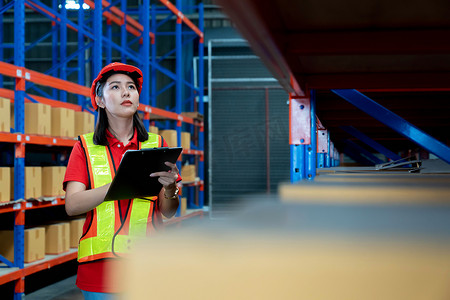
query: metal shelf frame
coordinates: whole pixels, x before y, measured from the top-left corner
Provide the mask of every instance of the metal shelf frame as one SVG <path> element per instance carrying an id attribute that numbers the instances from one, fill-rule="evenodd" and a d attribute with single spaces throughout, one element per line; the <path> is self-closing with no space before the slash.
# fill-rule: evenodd
<path id="1" fill-rule="evenodd" d="M 292 183 L 304 180 L 314 180 L 316 173 L 316 169 L 333 167 L 339 165 L 339 153 L 330 139 L 330 134 L 322 124 L 316 115 L 316 91 L 311 90 L 308 95 L 303 97 L 290 94 L 289 103 L 289 133 L 290 155 L 290 177 Z"/>
<path id="2" fill-rule="evenodd" d="M 37 0 L 17 0 L 0 7 L 0 22 L 6 12 L 14 12 L 14 43 L 4 43 L 4 29 L 1 21 L 0 30 L 0 96 L 10 99 L 14 104 L 15 123 L 13 132 L 0 133 L 0 142 L 15 144 L 14 157 L 14 200 L 24 199 L 24 176 L 26 145 L 31 144 L 71 147 L 76 140 L 43 136 L 28 135 L 24 133 L 24 103 L 29 101 L 95 113 L 90 106 L 89 74 L 92 79 L 105 64 L 112 62 L 112 50 L 118 51 L 122 62 L 130 62 L 138 66 L 143 72 L 145 80 L 142 89 L 140 105 L 138 110 L 144 113 L 144 124 L 148 128 L 150 124 L 150 114 L 175 121 L 178 135 L 178 144 L 181 145 L 181 130 L 183 123 L 190 129 L 192 135 L 198 138 L 193 150 L 186 150 L 182 153 L 197 164 L 200 181 L 193 184 L 188 184 L 188 208 L 202 208 L 204 201 L 203 187 L 204 169 L 204 122 L 181 115 L 183 106 L 204 115 L 203 94 L 204 90 L 203 55 L 203 4 L 186 7 L 191 10 L 195 9 L 199 16 L 198 27 L 182 13 L 183 1 L 177 0 L 175 5 L 168 1 L 156 1 L 144 0 L 138 10 L 127 9 L 127 0 L 121 0 L 111 3 L 105 0 L 79 0 L 80 8 L 85 3 L 92 8 L 88 10 L 69 11 L 65 6 L 65 1 L 53 0 L 51 7 Z M 15 212 L 14 235 L 15 252 L 13 265 L 18 268 L 15 289 L 15 299 L 21 299 L 24 292 L 24 278 L 29 272 L 24 263 L 24 232 L 25 214 L 27 202 L 20 202 L 13 205 L 0 206 L 0 212 Z M 51 38 L 52 50 L 52 66 L 43 73 L 28 69 L 25 65 L 26 51 Z M 32 9 L 52 22 L 51 30 L 25 47 L 25 34 L 26 8 Z M 171 111 L 156 107 L 156 98 L 169 87 L 157 90 L 157 71 L 172 79 L 176 91 L 175 108 Z M 175 72 L 163 67 L 156 57 L 158 36 L 173 35 L 175 40 L 175 49 L 168 54 L 175 53 L 176 61 Z M 198 78 L 185 78 L 182 62 L 185 46 L 194 44 L 198 46 Z M 166 15 L 164 22 L 175 21 L 175 32 L 160 32 L 156 17 L 162 15 Z M 72 53 L 68 53 L 68 29 L 77 32 L 78 49 Z M 3 88 L 4 76 L 14 78 L 14 90 Z M 14 48 L 14 57 L 3 57 L 7 48 Z M 67 81 L 68 76 L 73 73 L 77 73 L 77 83 Z M 68 94 L 76 96 L 76 104 L 68 102 Z M 120 32 L 119 43 L 113 33 L 113 29 Z M 42 90 L 40 86 L 50 87 L 51 93 Z M 76 67 L 68 67 L 73 61 L 77 61 Z M 47 205 L 61 205 L 62 199 L 55 204 Z M 32 206 L 33 210 L 44 206 Z M 187 93 L 182 93 L 186 87 Z"/>

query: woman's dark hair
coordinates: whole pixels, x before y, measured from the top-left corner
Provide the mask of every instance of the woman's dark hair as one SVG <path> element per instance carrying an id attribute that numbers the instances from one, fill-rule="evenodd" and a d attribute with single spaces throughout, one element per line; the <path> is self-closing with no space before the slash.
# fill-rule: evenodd
<path id="1" fill-rule="evenodd" d="M 108 143 L 106 136 L 106 133 L 109 126 L 108 118 L 106 112 L 104 108 L 99 107 L 97 108 L 98 114 L 98 118 L 93 137 L 94 144 L 106 146 Z M 148 140 L 148 133 L 137 111 L 133 116 L 133 127 L 136 128 L 138 141 L 142 142 Z M 96 91 L 96 95 L 103 98 L 103 89 L 105 85 L 107 78 L 97 83 Z M 136 85 L 137 85 L 136 79 L 132 78 Z"/>

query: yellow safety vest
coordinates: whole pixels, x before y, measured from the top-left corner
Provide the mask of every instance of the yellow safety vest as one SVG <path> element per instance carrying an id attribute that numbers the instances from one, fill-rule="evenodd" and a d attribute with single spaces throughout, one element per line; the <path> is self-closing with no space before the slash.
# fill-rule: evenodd
<path id="1" fill-rule="evenodd" d="M 155 207 L 157 204 L 157 197 L 144 198 L 146 199 L 137 198 L 130 200 L 126 211 L 122 212 L 118 201 L 105 201 L 91 211 L 90 223 L 80 239 L 78 250 L 78 262 L 86 262 L 106 258 L 120 257 L 121 254 L 127 253 L 135 242 L 141 239 L 154 229 Z M 85 152 L 89 175 L 89 182 L 91 189 L 100 187 L 111 182 L 115 174 L 114 162 L 110 150 L 108 146 L 95 145 L 93 141 L 93 133 L 90 133 L 80 136 L 80 142 Z M 149 137 L 147 141 L 138 144 L 138 149 L 161 147 L 161 138 L 158 134 L 149 133 Z"/>

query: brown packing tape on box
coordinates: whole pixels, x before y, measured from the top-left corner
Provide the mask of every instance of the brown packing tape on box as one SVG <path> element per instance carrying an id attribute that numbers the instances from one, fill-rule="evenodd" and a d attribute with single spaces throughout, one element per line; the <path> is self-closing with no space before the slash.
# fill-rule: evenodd
<path id="1" fill-rule="evenodd" d="M 0 132 L 10 132 L 11 122 L 11 111 L 10 100 L 5 98 L 0 97 Z"/>
<path id="2" fill-rule="evenodd" d="M 70 245 L 70 225 L 67 221 L 63 223 L 60 223 L 48 225 L 45 226 L 46 244 L 46 254 L 58 254 L 69 251 Z"/>
<path id="3" fill-rule="evenodd" d="M 70 223 L 70 248 L 78 248 L 79 239 L 81 238 L 83 231 L 83 226 L 85 221 L 84 217 L 83 219 L 78 219 L 72 220 L 68 223 Z"/>
<path id="4" fill-rule="evenodd" d="M 74 137 L 75 118 L 75 114 L 74 110 L 65 108 L 57 107 L 51 107 L 51 135 L 59 137 Z"/>
<path id="5" fill-rule="evenodd" d="M 28 263 L 45 258 L 45 227 L 33 227 L 35 228 L 24 229 L 24 262 Z M 11 231 L 0 231 L 0 254 L 12 262 L 14 261 L 14 231 L 10 230 Z"/>
<path id="6" fill-rule="evenodd" d="M 6 167 L 0 167 L 0 202 L 9 202 L 11 198 L 11 173 L 10 168 Z"/>
<path id="7" fill-rule="evenodd" d="M 34 227 L 36 228 L 25 229 L 25 240 L 24 259 L 25 263 L 27 263 L 45 258 L 45 227 Z"/>
<path id="8" fill-rule="evenodd" d="M 64 177 L 66 169 L 66 166 L 53 166 L 49 167 L 42 167 L 42 196 L 59 196 L 64 195 L 63 184 Z"/>
<path id="9" fill-rule="evenodd" d="M 25 193 L 24 195 L 25 199 L 38 198 L 42 196 L 42 167 L 33 167 L 25 167 Z M 11 191 L 10 198 L 14 198 L 14 168 L 10 168 L 11 172 Z"/>
<path id="10" fill-rule="evenodd" d="M 25 167 L 25 183 L 26 187 L 25 192 L 25 197 L 26 199 L 33 198 L 38 198 L 42 196 L 42 167 Z"/>
<path id="11" fill-rule="evenodd" d="M 51 127 L 52 121 L 51 106 L 46 104 L 38 103 L 25 103 L 25 134 L 47 135 L 47 136 L 51 135 Z"/>

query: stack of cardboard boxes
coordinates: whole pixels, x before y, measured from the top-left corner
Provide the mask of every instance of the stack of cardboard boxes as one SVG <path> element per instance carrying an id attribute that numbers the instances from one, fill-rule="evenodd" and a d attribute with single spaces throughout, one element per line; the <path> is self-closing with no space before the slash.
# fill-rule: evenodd
<path id="1" fill-rule="evenodd" d="M 25 229 L 24 234 L 24 262 L 27 263 L 42 259 L 47 255 L 55 255 L 68 252 L 70 248 L 78 248 L 78 241 L 81 236 L 84 222 L 84 218 L 82 219 L 76 219 L 69 222 L 63 222 Z M 12 262 L 14 261 L 14 231 L 10 230 L 2 230 L 0 233 L 0 254 Z"/>
<path id="2" fill-rule="evenodd" d="M 163 138 L 165 140 L 169 147 L 176 147 L 178 146 L 177 139 L 177 131 L 175 130 L 160 130 L 159 133 Z M 190 149 L 191 135 L 189 132 L 181 132 L 181 147 L 185 150 L 186 150 Z"/>
<path id="3" fill-rule="evenodd" d="M 68 138 L 72 138 L 85 133 L 92 132 L 94 129 L 94 116 L 87 112 L 75 111 L 71 109 L 58 107 L 51 107 L 50 105 L 39 103 L 25 103 L 25 134 L 50 136 Z M 0 131 L 10 132 L 10 128 L 14 128 L 14 103 L 9 104 L 9 99 L 0 98 L 0 114 L 1 118 L 0 127 Z"/>
<path id="4" fill-rule="evenodd" d="M 39 103 L 25 103 L 24 134 L 71 138 L 94 130 L 94 116 L 87 112 L 82 112 L 60 107 L 51 107 L 50 105 Z M 60 196 L 65 194 L 62 188 L 62 183 L 65 171 L 65 167 L 31 167 L 27 166 L 25 169 L 25 199 L 34 198 L 38 198 L 42 196 Z M 14 168 L 0 168 L 0 187 L 2 187 L 0 194 L 0 202 L 7 202 L 14 198 Z M 10 99 L 0 98 L 0 132 L 10 132 L 14 125 L 14 104 Z"/>
<path id="5" fill-rule="evenodd" d="M 48 197 L 58 197 L 63 196 L 65 192 L 62 187 L 62 183 L 64 178 L 66 167 L 64 166 L 36 167 L 33 167 L 25 167 L 25 193 L 24 198 L 28 199 L 32 198 L 36 199 L 43 196 Z M 10 199 L 13 199 L 14 195 L 14 168 L 8 168 L 10 171 L 9 183 L 10 181 Z"/>

